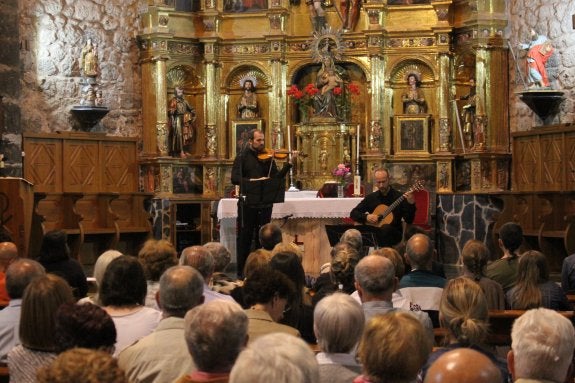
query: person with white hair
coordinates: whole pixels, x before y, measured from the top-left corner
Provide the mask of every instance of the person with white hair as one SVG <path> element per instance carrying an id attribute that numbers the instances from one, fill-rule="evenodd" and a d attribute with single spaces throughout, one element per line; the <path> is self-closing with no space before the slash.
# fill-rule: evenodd
<path id="1" fill-rule="evenodd" d="M 334 293 L 321 300 L 316 306 L 314 312 L 314 330 L 321 352 L 316 355 L 319 366 L 321 383 L 340 383 L 350 382 L 361 373 L 361 368 L 352 353 L 358 344 L 363 331 L 365 321 L 363 310 L 354 298 L 344 293 Z"/>
<path id="2" fill-rule="evenodd" d="M 318 364 L 310 347 L 301 339 L 285 333 L 272 333 L 259 338 L 248 346 L 245 350 L 241 352 L 231 372 L 229 383 L 319 383 L 319 371 Z"/>
<path id="3" fill-rule="evenodd" d="M 544 308 L 537 308 L 526 312 L 514 322 L 511 334 L 512 341 L 511 348 L 507 355 L 508 367 L 514 382 L 519 383 L 547 383 L 551 382 L 560 383 L 565 382 L 571 365 L 575 346 L 575 330 L 572 323 L 560 314 L 552 310 Z"/>

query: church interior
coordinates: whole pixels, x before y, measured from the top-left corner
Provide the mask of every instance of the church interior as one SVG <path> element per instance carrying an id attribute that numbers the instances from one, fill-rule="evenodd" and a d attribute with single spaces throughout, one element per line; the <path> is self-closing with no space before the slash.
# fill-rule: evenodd
<path id="1" fill-rule="evenodd" d="M 393 187 L 405 191 L 418 180 L 426 193 L 418 207 L 422 223 L 432 232 L 439 261 L 454 266 L 467 239 L 478 239 L 489 245 L 494 259 L 498 258 L 497 229 L 508 220 L 522 224 L 527 245 L 546 253 L 552 273 L 558 274 L 563 258 L 575 251 L 575 2 L 558 0 L 321 0 L 139 0 L 107 1 L 5 0 L 1 9 L 0 98 L 1 222 L 17 240 L 22 255 L 35 256 L 41 235 L 56 228 L 67 231 L 72 251 L 88 269 L 102 251 L 112 247 L 133 255 L 146 237 L 169 239 L 180 249 L 214 240 L 235 231 L 233 216 L 218 216 L 235 193 L 231 180 L 232 163 L 252 128 L 262 129 L 269 149 L 299 153 L 285 186 L 293 188 L 313 198 L 319 189 L 340 181 L 346 187 L 341 202 L 313 203 L 307 218 L 290 219 L 291 210 L 281 212 L 286 234 L 303 248 L 306 273 L 316 276 L 329 253 L 316 238 L 326 241 L 325 224 L 344 223 L 349 204 L 373 188 L 373 170 L 382 167 L 389 169 Z M 544 56 L 545 77 L 539 81 L 530 78 L 527 47 L 536 33 L 551 42 Z M 347 166 L 349 177 L 341 181 L 333 173 L 341 163 Z M 315 206 L 326 211 L 324 215 L 312 212 Z M 344 206 L 342 215 L 332 214 Z M 319 226 L 310 221 L 325 220 Z"/>

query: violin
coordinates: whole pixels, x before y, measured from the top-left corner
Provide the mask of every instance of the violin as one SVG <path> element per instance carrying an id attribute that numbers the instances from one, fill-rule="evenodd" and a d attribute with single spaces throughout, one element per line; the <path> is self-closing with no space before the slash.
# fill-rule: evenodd
<path id="1" fill-rule="evenodd" d="M 259 153 L 258 154 L 258 159 L 264 161 L 272 158 L 277 159 L 285 159 L 291 152 L 291 151 L 283 149 L 275 149 L 265 148 Z"/>

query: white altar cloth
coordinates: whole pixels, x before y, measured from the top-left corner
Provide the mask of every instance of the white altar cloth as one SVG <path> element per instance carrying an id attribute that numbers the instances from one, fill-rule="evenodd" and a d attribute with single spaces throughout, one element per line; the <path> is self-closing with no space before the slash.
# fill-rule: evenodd
<path id="1" fill-rule="evenodd" d="M 314 275 L 319 274 L 319 267 L 330 259 L 329 254 L 331 249 L 325 230 L 325 225 L 342 223 L 342 219 L 349 217 L 349 213 L 363 198 L 316 198 L 317 191 L 302 191 L 298 192 L 285 192 L 285 202 L 274 204 L 272 215 L 272 220 L 282 227 L 284 235 L 284 241 L 296 241 L 303 244 L 304 252 L 304 258 L 303 262 L 306 273 Z M 219 201 L 217 211 L 217 216 L 220 223 L 220 242 L 229 249 L 232 254 L 232 258 L 235 262 L 236 244 L 237 198 L 226 198 Z"/>

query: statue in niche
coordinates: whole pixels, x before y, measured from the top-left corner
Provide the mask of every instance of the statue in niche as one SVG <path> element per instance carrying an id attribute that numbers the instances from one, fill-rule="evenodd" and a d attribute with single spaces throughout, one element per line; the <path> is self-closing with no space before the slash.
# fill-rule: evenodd
<path id="1" fill-rule="evenodd" d="M 85 45 L 82 49 L 81 53 L 80 66 L 83 76 L 88 77 L 96 77 L 98 73 L 98 65 L 97 46 L 93 44 L 92 39 L 88 38 Z"/>
<path id="2" fill-rule="evenodd" d="M 426 103 L 425 98 L 423 92 L 420 87 L 421 85 L 419 77 L 416 73 L 412 72 L 407 75 L 407 87 L 402 95 L 403 109 L 403 114 L 420 114 L 426 112 Z"/>
<path id="3" fill-rule="evenodd" d="M 369 138 L 369 148 L 372 150 L 377 150 L 380 148 L 382 137 L 382 132 L 381 125 L 379 120 L 376 120 L 372 121 L 371 126 Z"/>
<path id="4" fill-rule="evenodd" d="M 534 29 L 530 29 L 530 36 L 531 40 L 529 42 L 520 44 L 520 49 L 527 51 L 527 58 L 526 56 L 528 85 L 529 88 L 546 88 L 550 87 L 550 84 L 546 67 L 547 62 L 554 52 L 554 47 L 545 35 L 538 34 Z"/>
<path id="5" fill-rule="evenodd" d="M 466 148 L 472 148 L 474 144 L 475 125 L 476 105 L 476 89 L 475 78 L 471 77 L 469 80 L 470 89 L 468 94 L 460 97 L 459 100 L 467 100 L 466 104 L 463 106 L 461 114 L 462 116 L 462 125 L 463 136 Z"/>
<path id="6" fill-rule="evenodd" d="M 184 92 L 182 88 L 177 85 L 174 90 L 174 97 L 170 100 L 168 110 L 170 131 L 169 132 L 169 147 L 170 155 L 178 157 L 185 158 L 184 146 L 192 141 L 194 136 L 193 123 L 195 121 L 196 115 L 195 109 L 184 99 Z"/>
<path id="7" fill-rule="evenodd" d="M 362 0 L 341 0 L 340 4 L 342 13 L 343 27 L 344 31 L 354 31 L 358 21 L 360 12 Z"/>
<path id="8" fill-rule="evenodd" d="M 240 99 L 240 101 L 237 107 L 238 111 L 238 116 L 243 119 L 251 119 L 259 117 L 258 104 L 256 92 L 256 82 L 255 78 L 251 77 L 246 77 L 240 80 L 240 85 L 243 90 L 243 93 Z"/>
<path id="9" fill-rule="evenodd" d="M 320 117 L 332 117 L 336 118 L 338 115 L 336 99 L 334 92 L 335 87 L 342 87 L 343 81 L 337 70 L 331 57 L 326 55 L 323 59 L 321 68 L 318 72 L 316 81 L 316 85 L 318 92 L 313 98 L 314 115 Z"/>

